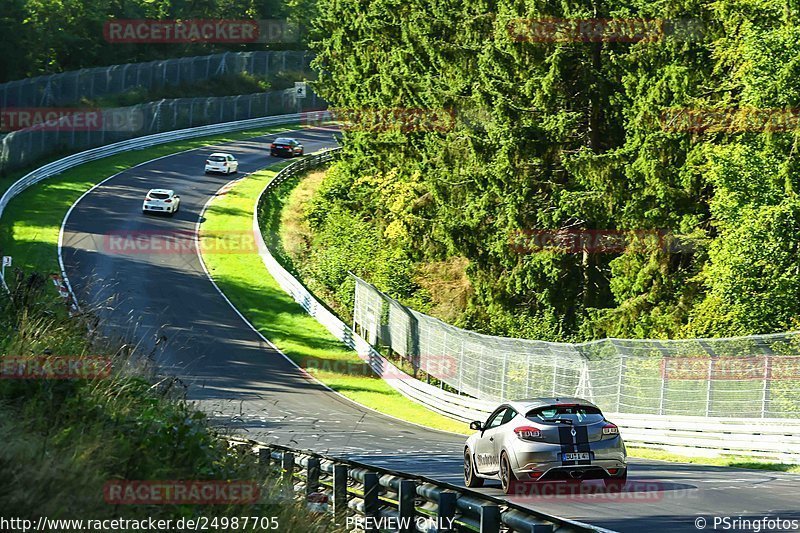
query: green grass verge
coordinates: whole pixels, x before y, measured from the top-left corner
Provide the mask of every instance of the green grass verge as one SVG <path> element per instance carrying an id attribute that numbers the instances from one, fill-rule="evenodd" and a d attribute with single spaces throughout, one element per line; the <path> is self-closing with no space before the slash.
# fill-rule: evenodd
<path id="1" fill-rule="evenodd" d="M 800 474 L 800 465 L 765 461 L 742 456 L 701 457 L 693 456 L 687 456 L 656 449 L 646 448 L 626 447 L 630 457 L 685 463 L 715 466 L 777 471 Z"/>
<path id="2" fill-rule="evenodd" d="M 296 363 L 334 390 L 359 403 L 391 416 L 433 428 L 468 434 L 467 425 L 437 414 L 399 394 L 384 381 L 371 375 L 356 354 L 341 343 L 288 296 L 268 273 L 259 255 L 255 253 L 231 254 L 206 253 L 203 257 L 209 272 L 225 294 L 260 332 Z M 270 169 L 256 173 L 240 181 L 229 193 L 214 200 L 205 215 L 206 220 L 201 227 L 201 240 L 225 241 L 226 237 L 252 231 L 252 219 L 255 199 L 264 186 L 277 173 L 277 166 Z M 205 246 L 207 250 L 220 249 L 219 244 Z"/>
<path id="3" fill-rule="evenodd" d="M 150 148 L 128 152 L 81 165 L 55 177 L 46 180 L 28 189 L 11 201 L 2 216 L 0 228 L 0 254 L 13 256 L 14 266 L 26 271 L 59 272 L 57 257 L 57 243 L 61 223 L 70 206 L 86 191 L 107 177 L 136 165 L 156 158 L 185 150 L 263 135 L 287 129 L 286 124 L 272 127 L 174 142 Z M 2 184 L 3 191 L 13 183 L 13 179 L 5 178 Z M 15 179 L 22 176 L 14 174 Z"/>

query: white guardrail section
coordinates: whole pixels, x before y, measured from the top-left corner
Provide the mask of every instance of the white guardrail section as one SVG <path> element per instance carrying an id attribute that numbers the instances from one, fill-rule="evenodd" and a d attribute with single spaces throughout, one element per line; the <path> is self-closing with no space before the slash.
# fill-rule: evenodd
<path id="1" fill-rule="evenodd" d="M 621 413 L 606 413 L 608 418 L 619 425 L 624 439 L 629 446 L 659 448 L 683 454 L 705 456 L 738 455 L 800 464 L 800 419 L 738 418 L 644 415 Z M 460 421 L 485 420 L 497 404 L 466 396 L 452 393 L 423 382 L 401 371 L 320 302 L 272 256 L 264 241 L 258 222 L 257 207 L 253 217 L 253 227 L 265 266 L 283 289 L 313 317 L 339 340 L 352 349 L 380 376 L 393 388 L 408 398 L 436 412 Z M 333 159 L 337 148 L 310 156 L 283 168 L 260 194 L 256 206 L 261 201 L 261 197 L 286 179 Z"/>

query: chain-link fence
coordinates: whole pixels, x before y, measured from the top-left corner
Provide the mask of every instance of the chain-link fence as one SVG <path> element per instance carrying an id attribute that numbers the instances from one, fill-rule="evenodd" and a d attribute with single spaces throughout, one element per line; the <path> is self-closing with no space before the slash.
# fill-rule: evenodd
<path id="1" fill-rule="evenodd" d="M 311 78 L 312 72 L 309 65 L 314 53 L 306 51 L 255 51 L 253 52 L 227 53 L 204 56 L 179 58 L 141 63 L 108 66 L 37 77 L 0 84 L 0 108 L 66 106 L 79 104 L 82 99 L 92 100 L 122 93 L 138 88 L 149 90 L 198 82 L 217 77 L 246 72 L 263 78 L 286 72 L 304 72 Z"/>
<path id="2" fill-rule="evenodd" d="M 800 332 L 721 339 L 649 340 L 606 339 L 581 344 L 559 343 L 488 336 L 454 327 L 434 318 L 407 308 L 356 277 L 354 328 L 372 344 L 381 344 L 407 359 L 413 366 L 426 372 L 457 391 L 480 399 L 498 401 L 530 397 L 575 395 L 589 399 L 608 412 L 639 414 L 769 418 L 774 417 L 800 418 Z"/>
<path id="3" fill-rule="evenodd" d="M 99 111 L 95 120 L 85 116 L 79 122 L 74 114 L 46 124 L 13 132 L 0 139 L 0 174 L 30 165 L 45 157 L 56 154 L 69 153 L 145 135 L 199 126 L 324 108 L 326 104 L 309 89 L 306 98 L 297 98 L 293 89 L 237 96 L 170 99 L 122 108 L 110 108 Z"/>

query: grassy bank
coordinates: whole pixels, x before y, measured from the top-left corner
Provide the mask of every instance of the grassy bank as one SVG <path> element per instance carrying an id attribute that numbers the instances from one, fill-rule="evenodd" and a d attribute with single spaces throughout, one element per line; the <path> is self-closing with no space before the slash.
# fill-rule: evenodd
<path id="1" fill-rule="evenodd" d="M 352 400 L 389 415 L 433 428 L 465 433 L 466 425 L 437 414 L 403 397 L 382 380 L 373 376 L 354 352 L 344 346 L 288 296 L 268 273 L 259 255 L 250 254 L 204 254 L 204 260 L 211 275 L 226 295 L 257 329 L 296 363 L 310 372 L 328 386 Z M 223 240 L 228 236 L 251 231 L 254 199 L 277 171 L 277 167 L 244 178 L 227 194 L 216 199 L 210 206 L 205 216 L 206 220 L 201 227 L 201 239 Z M 291 186 L 281 187 L 279 195 L 270 195 L 268 209 L 274 208 L 276 224 L 279 219 L 278 210 Z M 268 228 L 267 240 L 273 243 L 276 227 Z"/>
<path id="2" fill-rule="evenodd" d="M 150 371 L 145 359 L 125 345 L 111 345 L 87 333 L 87 322 L 65 318 L 46 295 L 49 285 L 33 283 L 15 291 L 11 297 L 0 293 L 0 353 L 3 357 L 2 373 L 8 378 L 21 361 L 45 358 L 52 363 L 63 357 L 75 361 L 98 355 L 111 361 L 111 371 L 79 379 L 45 379 L 31 376 L 21 379 L 0 379 L 0 466 L 4 481 L 0 487 L 0 507 L 11 517 L 36 521 L 40 516 L 52 519 L 135 519 L 174 520 L 204 516 L 223 517 L 261 516 L 276 517 L 280 531 L 333 531 L 320 517 L 309 515 L 302 504 L 279 498 L 276 477 L 261 472 L 253 456 L 233 449 L 209 425 L 205 416 L 182 399 L 182 386 L 172 379 L 161 379 Z M 252 503 L 220 501 L 214 504 L 118 504 L 105 491 L 106 484 L 128 481 L 215 481 L 252 488 L 256 497 Z M 46 530 L 65 530 L 73 528 L 52 526 Z M 255 527 L 254 531 L 268 531 L 270 527 Z M 11 356 L 17 360 L 12 368 L 9 363 Z"/>

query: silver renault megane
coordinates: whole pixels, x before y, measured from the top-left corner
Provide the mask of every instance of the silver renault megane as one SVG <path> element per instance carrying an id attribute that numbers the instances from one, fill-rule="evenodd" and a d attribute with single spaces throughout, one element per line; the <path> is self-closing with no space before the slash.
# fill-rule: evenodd
<path id="1" fill-rule="evenodd" d="M 485 479 L 500 479 L 504 493 L 510 493 L 518 482 L 528 482 L 564 480 L 578 482 L 587 479 L 602 479 L 609 489 L 621 489 L 627 481 L 627 461 L 626 450 L 617 426 L 606 419 L 597 406 L 581 398 L 537 398 L 527 400 L 513 401 L 502 404 L 483 422 L 472 422 L 469 427 L 477 432 L 468 438 L 464 451 L 464 473 L 466 487 L 481 487 Z"/>

